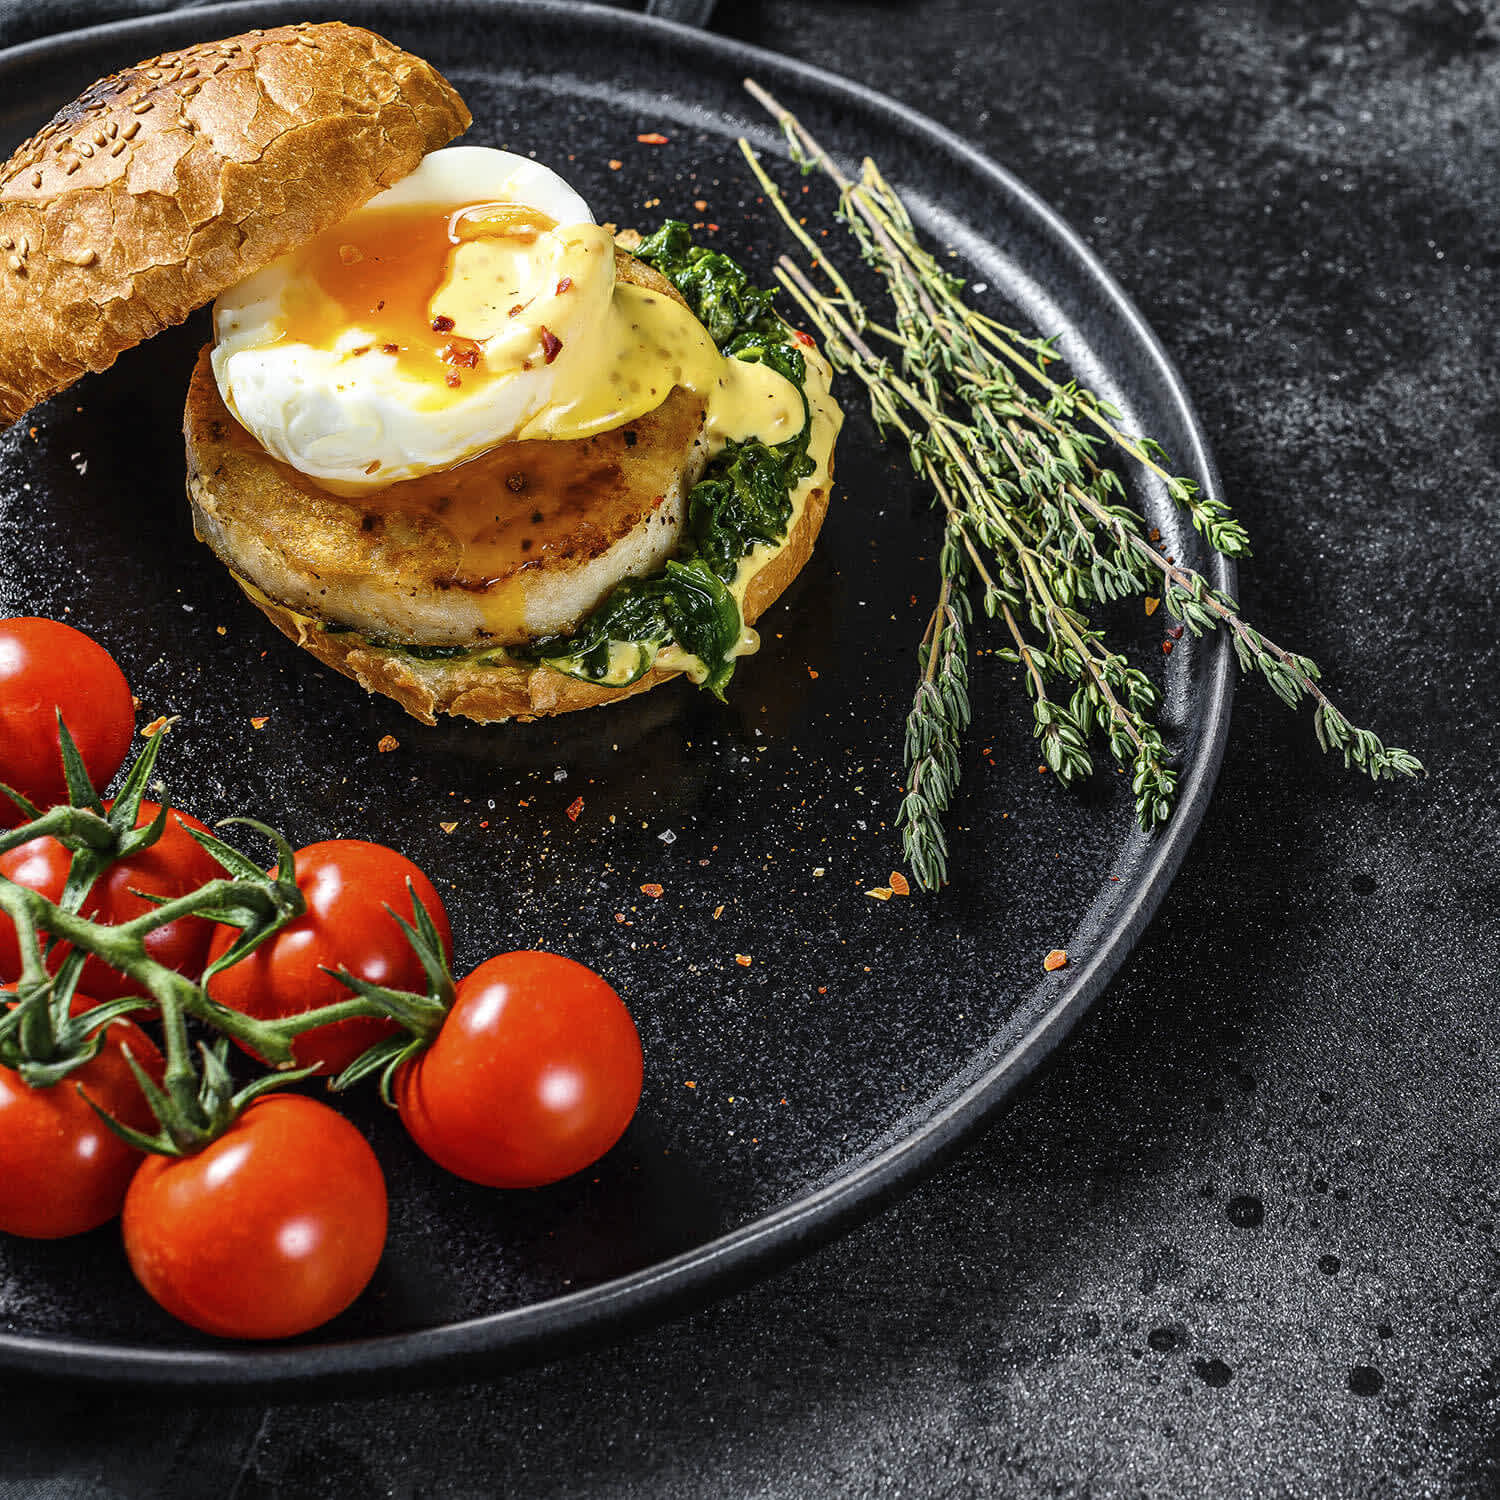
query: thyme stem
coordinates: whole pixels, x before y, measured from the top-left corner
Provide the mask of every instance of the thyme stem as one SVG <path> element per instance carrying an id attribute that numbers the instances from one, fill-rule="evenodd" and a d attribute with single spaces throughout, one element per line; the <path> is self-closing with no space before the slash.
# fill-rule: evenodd
<path id="1" fill-rule="evenodd" d="M 1099 445 L 1106 443 L 1153 475 L 1213 549 L 1232 558 L 1249 555 L 1249 537 L 1224 503 L 1173 472 L 1159 443 L 1124 430 L 1119 413 L 1091 392 L 1051 373 L 1059 358 L 1051 339 L 1031 338 L 967 306 L 962 285 L 923 247 L 900 196 L 868 157 L 856 182 L 796 117 L 753 79 L 744 86 L 776 120 L 800 169 L 826 174 L 838 191 L 837 213 L 863 260 L 878 272 L 895 308 L 894 328 L 874 321 L 827 249 L 807 233 L 748 141 L 739 146 L 765 196 L 832 291 L 822 291 L 793 259 L 780 256 L 776 273 L 840 370 L 863 383 L 878 430 L 900 438 L 946 517 L 937 603 L 922 639 L 923 665 L 906 728 L 907 788 L 899 819 L 918 883 L 931 889 L 946 879 L 946 844 L 940 823 L 959 778 L 958 736 L 967 723 L 967 697 L 950 690 L 966 673 L 967 582 L 978 580 L 986 615 L 1002 620 L 1012 646 L 995 653 L 1020 665 L 1046 766 L 1067 782 L 1091 774 L 1089 738 L 1097 730 L 1130 776 L 1138 821 L 1148 830 L 1169 817 L 1177 776 L 1154 718 L 1160 695 L 1145 673 L 1112 648 L 1080 607 L 1160 590 L 1169 615 L 1196 636 L 1221 626 L 1229 631 L 1241 670 L 1258 672 L 1288 705 L 1311 699 L 1318 743 L 1376 779 L 1421 773 L 1417 758 L 1352 725 L 1322 690 L 1317 663 L 1276 644 L 1243 619 L 1234 600 L 1153 546 Z M 1073 685 L 1065 702 L 1049 691 L 1054 681 Z M 892 349 L 895 362 L 873 348 L 871 337 Z"/>

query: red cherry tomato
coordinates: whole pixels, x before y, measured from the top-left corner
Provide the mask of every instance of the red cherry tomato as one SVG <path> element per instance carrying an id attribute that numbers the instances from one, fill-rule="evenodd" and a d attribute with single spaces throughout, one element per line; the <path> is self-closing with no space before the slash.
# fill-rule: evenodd
<path id="1" fill-rule="evenodd" d="M 253 1102 L 226 1133 L 190 1157 L 149 1156 L 139 1168 L 126 1195 L 122 1223 L 126 1255 L 145 1291 L 173 1316 L 205 1332 L 231 1338 L 264 1339 L 287 1337 L 320 1325 L 347 1307 L 367 1285 L 382 1254 L 387 1228 L 387 1194 L 381 1169 L 366 1139 L 344 1117 L 320 1102 L 298 1095 L 276 1093 Z"/>
<path id="2" fill-rule="evenodd" d="M 427 982 L 420 963 L 387 907 L 409 921 L 413 907 L 405 884 L 409 879 L 439 932 L 446 956 L 452 956 L 451 928 L 439 896 L 427 877 L 408 858 L 384 846 L 357 840 L 332 840 L 311 845 L 295 853 L 295 879 L 307 902 L 307 912 L 234 966 L 214 976 L 208 987 L 211 998 L 251 1016 L 268 1021 L 351 999 L 352 992 L 323 969 L 345 968 L 354 976 L 391 988 L 424 991 Z M 298 1067 L 318 1063 L 322 1072 L 338 1072 L 372 1044 L 394 1033 L 394 1024 L 383 1020 L 358 1019 L 315 1029 L 298 1037 L 292 1047 Z M 217 961 L 238 935 L 238 930 L 223 926 L 214 934 L 208 961 Z"/>
<path id="3" fill-rule="evenodd" d="M 184 895 L 224 873 L 187 831 L 188 827 L 208 832 L 202 821 L 176 809 L 170 811 L 159 839 L 148 850 L 113 865 L 92 887 L 81 911 L 85 917 L 115 925 L 151 911 L 155 904 L 137 891 L 172 898 Z M 0 857 L 0 874 L 56 902 L 62 894 L 70 861 L 69 852 L 54 839 L 45 838 L 28 841 Z M 149 934 L 145 941 L 147 954 L 173 970 L 195 977 L 202 972 L 215 924 L 199 917 L 183 917 Z M 89 957 L 81 974 L 80 987 L 100 1001 L 137 993 L 140 987 L 95 957 Z M 14 924 L 0 914 L 0 981 L 14 981 L 20 976 L 20 956 Z M 135 826 L 144 826 L 156 817 L 160 805 L 143 800 Z M 57 949 L 49 966 L 55 969 L 64 949 Z"/>
<path id="4" fill-rule="evenodd" d="M 458 984 L 456 1001 L 434 1042 L 396 1074 L 394 1093 L 405 1127 L 422 1150 L 447 1170 L 474 1182 L 497 1187 L 531 1187 L 553 1182 L 591 1165 L 619 1139 L 635 1112 L 643 1083 L 642 1053 L 636 1026 L 618 995 L 603 979 L 576 961 L 547 952 L 523 951 L 492 957 Z"/>
<path id="5" fill-rule="evenodd" d="M 152 1113 L 125 1058 L 124 1048 L 159 1084 L 164 1064 L 156 1045 L 132 1022 L 122 1018 L 108 1025 L 103 1046 L 95 1057 L 48 1088 L 32 1088 L 14 1071 L 0 1066 L 0 1231 L 30 1238 L 61 1238 L 94 1229 L 117 1215 L 142 1155 L 108 1128 L 78 1091 L 80 1086 L 95 1103 L 123 1123 L 147 1132 L 156 1128 Z M 75 994 L 72 1007 L 75 1013 L 91 1008 L 96 1002 Z"/>
<path id="6" fill-rule="evenodd" d="M 103 788 L 116 773 L 129 750 L 134 730 L 134 705 L 126 679 L 109 653 L 85 634 L 61 622 L 25 617 L 0 620 L 0 782 L 18 790 L 42 810 L 68 800 L 55 719 L 60 709 L 96 788 Z M 24 817 L 9 799 L 0 795 L 0 827 L 16 827 Z"/>

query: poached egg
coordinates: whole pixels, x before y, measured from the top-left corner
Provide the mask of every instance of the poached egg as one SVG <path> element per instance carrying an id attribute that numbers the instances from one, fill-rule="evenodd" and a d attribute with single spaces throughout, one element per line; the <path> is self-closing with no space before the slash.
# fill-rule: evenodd
<path id="1" fill-rule="evenodd" d="M 616 279 L 614 238 L 561 176 L 529 158 L 484 147 L 453 147 L 431 153 L 411 175 L 377 195 L 343 221 L 220 296 L 214 307 L 213 375 L 227 408 L 267 452 L 335 494 L 358 496 L 456 466 L 505 442 L 593 437 L 655 410 L 679 385 L 703 399 L 708 446 L 753 436 L 774 444 L 800 432 L 805 413 L 798 389 L 767 366 L 724 357 L 689 310 L 660 293 Z"/>

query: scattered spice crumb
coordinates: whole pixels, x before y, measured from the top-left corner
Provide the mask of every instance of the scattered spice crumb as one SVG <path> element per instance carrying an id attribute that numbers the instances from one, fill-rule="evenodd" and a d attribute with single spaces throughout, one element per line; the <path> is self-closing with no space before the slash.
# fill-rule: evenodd
<path id="1" fill-rule="evenodd" d="M 821 995 L 826 995 L 828 986 L 819 986 L 817 992 Z"/>
<path id="2" fill-rule="evenodd" d="M 249 721 L 253 729 L 258 730 L 262 729 L 268 721 L 268 716 L 261 716 L 257 717 L 252 717 Z"/>
<path id="3" fill-rule="evenodd" d="M 621 170 L 623 166 L 623 162 L 618 159 L 610 159 L 607 164 L 610 171 L 617 171 Z"/>
<path id="4" fill-rule="evenodd" d="M 141 729 L 142 738 L 151 739 L 168 724 L 167 716 L 159 716 Z"/>
<path id="5" fill-rule="evenodd" d="M 445 834 L 452 834 L 459 825 L 455 820 L 451 822 L 440 822 L 439 826 Z"/>
<path id="6" fill-rule="evenodd" d="M 579 796 L 567 807 L 566 814 L 570 820 L 576 822 L 584 809 L 585 803 L 583 796 Z"/>
<path id="7" fill-rule="evenodd" d="M 388 753 L 399 748 L 399 741 L 394 735 L 386 734 L 377 742 L 377 750 L 382 753 Z"/>
<path id="8" fill-rule="evenodd" d="M 1044 958 L 1043 965 L 1044 971 L 1053 972 L 1066 966 L 1070 960 L 1065 949 L 1053 949 Z"/>
<path id="9" fill-rule="evenodd" d="M 706 200 L 701 199 L 693 200 L 693 206 L 696 211 L 701 212 L 706 211 L 708 204 Z"/>
<path id="10" fill-rule="evenodd" d="M 877 886 L 863 892 L 867 896 L 884 902 L 890 900 L 894 893 L 892 888 L 888 886 Z"/>
<path id="11" fill-rule="evenodd" d="M 625 915 L 620 912 L 614 913 L 614 918 L 618 924 L 624 924 L 626 920 Z"/>
<path id="12" fill-rule="evenodd" d="M 812 872 L 814 878 L 821 878 L 825 876 L 826 872 L 825 867 L 815 867 Z"/>
<path id="13" fill-rule="evenodd" d="M 713 920 L 719 920 L 725 908 L 723 904 L 719 904 L 714 910 L 712 916 Z"/>
<path id="14" fill-rule="evenodd" d="M 223 625 L 216 626 L 216 633 L 221 636 L 225 636 L 227 633 L 227 628 Z"/>
<path id="15" fill-rule="evenodd" d="M 684 1080 L 684 1087 L 691 1089 L 696 1089 L 696 1081 L 692 1080 Z"/>
<path id="16" fill-rule="evenodd" d="M 652 899 L 659 899 L 664 893 L 664 889 L 661 884 L 654 882 L 649 882 L 641 885 L 640 888 L 641 892 Z"/>
<path id="17" fill-rule="evenodd" d="M 819 677 L 819 672 L 809 666 L 808 672 L 809 678 L 816 681 Z"/>
<path id="18" fill-rule="evenodd" d="M 742 954 L 735 954 L 735 960 L 736 964 L 742 967 L 748 967 L 752 964 L 752 959 L 750 955 Z"/>
<path id="19" fill-rule="evenodd" d="M 1145 612 L 1148 617 L 1154 614 L 1161 602 L 1159 598 L 1147 595 L 1144 599 Z"/>
<path id="20" fill-rule="evenodd" d="M 657 146 L 669 143 L 669 137 L 659 132 L 653 131 L 637 135 L 637 141 L 642 144 Z"/>

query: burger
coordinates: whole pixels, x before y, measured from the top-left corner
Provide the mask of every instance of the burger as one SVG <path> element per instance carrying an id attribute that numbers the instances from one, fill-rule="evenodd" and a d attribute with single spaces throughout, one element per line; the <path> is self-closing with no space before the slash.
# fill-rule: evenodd
<path id="1" fill-rule="evenodd" d="M 267 618 L 312 655 L 431 724 L 440 712 L 486 721 L 532 718 L 612 702 L 681 674 L 721 697 L 738 658 L 758 648 L 753 624 L 807 562 L 827 508 L 840 412 L 830 393 L 831 369 L 808 337 L 784 324 L 741 267 L 672 221 L 645 239 L 601 223 L 563 177 L 528 156 L 450 143 L 471 121 L 455 90 L 424 61 L 357 27 L 333 23 L 278 27 L 165 55 L 96 83 L 10 158 L 0 182 L 0 426 L 212 300 L 213 338 L 191 374 L 185 416 L 187 488 L 196 531 Z"/>

